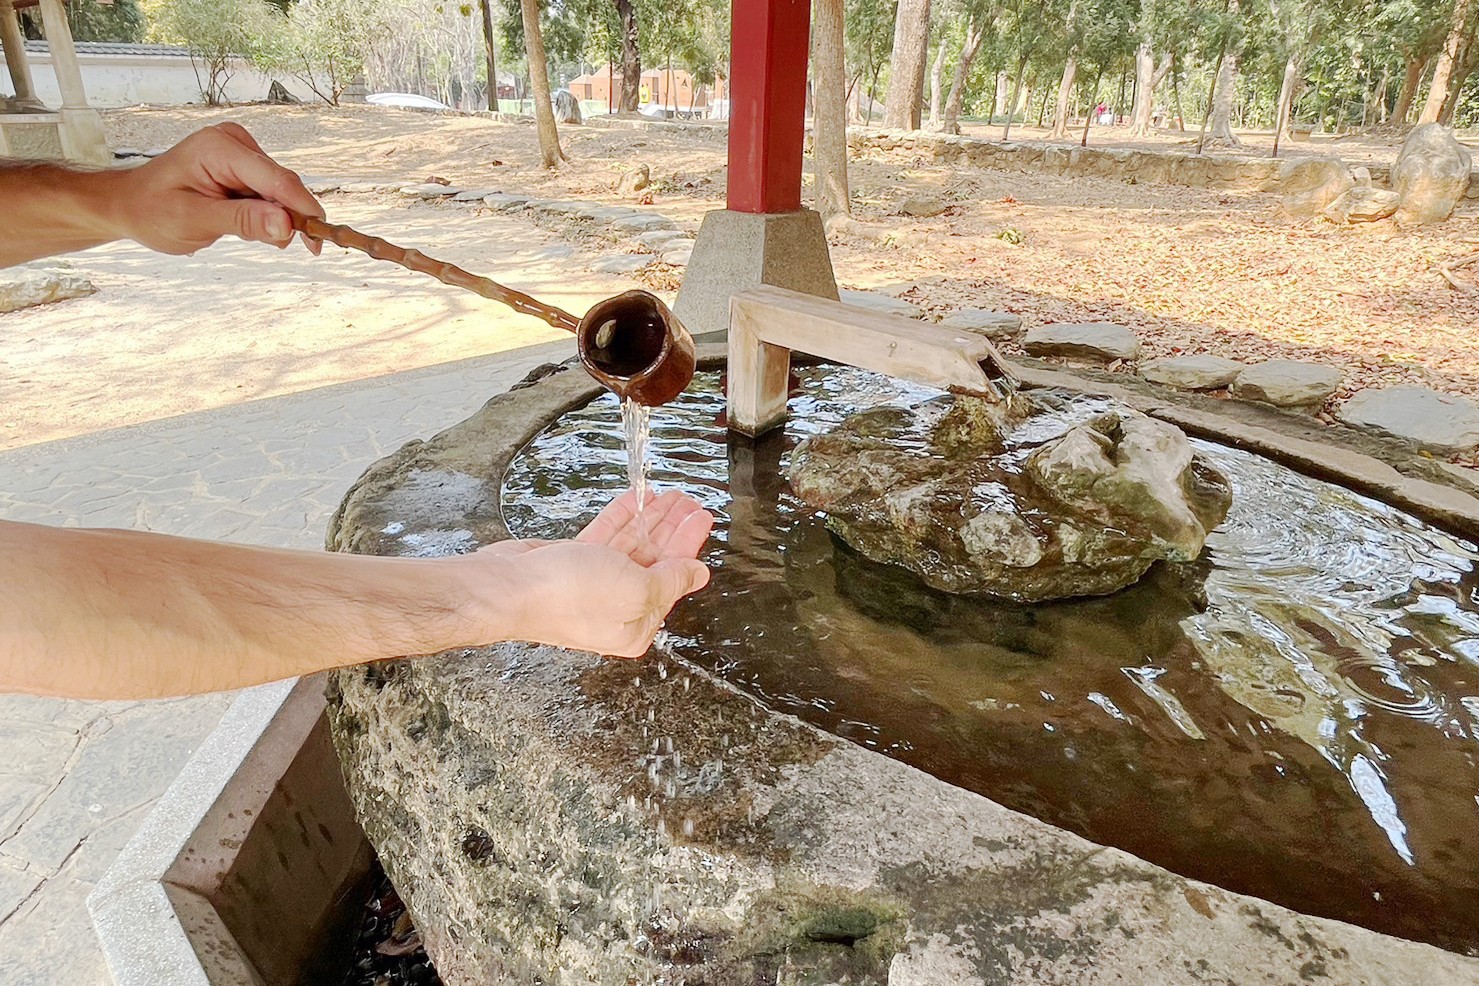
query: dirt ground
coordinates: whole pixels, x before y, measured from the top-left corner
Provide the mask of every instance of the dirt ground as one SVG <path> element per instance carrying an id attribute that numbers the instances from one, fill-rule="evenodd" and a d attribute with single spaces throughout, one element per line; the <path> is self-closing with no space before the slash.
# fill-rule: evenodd
<path id="1" fill-rule="evenodd" d="M 941 166 L 903 152 L 868 152 L 854 159 L 850 172 L 860 226 L 832 244 L 839 284 L 896 294 L 935 313 L 971 306 L 1017 312 L 1028 322 L 1111 320 L 1136 328 L 1151 355 L 1204 351 L 1250 361 L 1274 356 L 1326 361 L 1347 371 L 1347 388 L 1411 381 L 1479 399 L 1479 298 L 1455 291 L 1437 274 L 1438 265 L 1479 249 L 1479 210 L 1470 204 L 1446 225 L 1400 232 L 1390 222 L 1353 227 L 1291 222 L 1280 215 L 1276 196 Z M 187 259 L 156 258 L 129 244 L 99 248 L 70 259 L 99 280 L 99 296 L 0 317 L 0 447 L 453 359 L 552 337 L 549 330 L 438 285 L 341 256 L 312 261 L 234 242 Z M 704 127 L 681 133 L 571 126 L 563 131 L 567 165 L 553 173 L 538 168 L 533 125 L 381 109 L 246 106 L 123 110 L 105 115 L 113 146 L 162 147 L 209 123 L 232 118 L 246 124 L 268 151 L 309 177 L 386 182 L 442 177 L 460 185 L 621 203 L 612 188 L 622 173 L 641 162 L 651 167 L 653 207 L 695 231 L 705 211 L 722 205 L 726 159 L 722 131 Z M 576 309 L 619 288 L 623 279 L 589 274 L 580 259 L 636 248 L 597 237 L 573 221 L 545 225 L 452 205 L 409 204 L 390 195 L 330 195 L 328 214 L 468 265 Z M 1293 153 L 1341 153 L 1353 161 L 1387 160 L 1392 143 L 1363 138 L 1297 145 Z M 925 191 L 951 203 L 946 214 L 923 220 L 898 215 L 898 201 Z M 638 276 L 660 291 L 675 289 L 679 271 L 660 267 Z M 1023 237 L 1016 246 L 998 238 L 1009 229 Z M 1173 132 L 1155 141 L 1169 146 L 1186 138 Z"/>

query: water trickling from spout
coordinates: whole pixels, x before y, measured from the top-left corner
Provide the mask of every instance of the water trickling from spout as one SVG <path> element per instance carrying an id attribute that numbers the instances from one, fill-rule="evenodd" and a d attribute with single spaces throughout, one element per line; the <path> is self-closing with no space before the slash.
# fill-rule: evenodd
<path id="1" fill-rule="evenodd" d="M 622 416 L 627 452 L 627 473 L 629 487 L 634 491 L 637 501 L 637 518 L 639 531 L 645 540 L 647 532 L 644 516 L 645 502 L 647 498 L 647 448 L 650 431 L 650 408 L 628 397 L 622 403 Z"/>

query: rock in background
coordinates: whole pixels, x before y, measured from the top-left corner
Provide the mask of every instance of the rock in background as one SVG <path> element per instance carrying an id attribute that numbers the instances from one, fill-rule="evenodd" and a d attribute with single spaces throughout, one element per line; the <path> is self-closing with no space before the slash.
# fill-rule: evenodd
<path id="1" fill-rule="evenodd" d="M 1329 206 L 1354 186 L 1354 179 L 1344 163 L 1334 158 L 1314 158 L 1287 162 L 1281 166 L 1279 186 L 1283 193 L 1283 209 L 1292 218 L 1312 218 L 1322 215 Z"/>
<path id="2" fill-rule="evenodd" d="M 85 275 L 68 267 L 20 267 L 0 272 L 0 314 L 16 311 L 29 307 L 81 297 L 95 293 L 97 289 Z"/>
<path id="3" fill-rule="evenodd" d="M 1436 122 L 1415 127 L 1407 138 L 1391 170 L 1392 187 L 1402 200 L 1395 214 L 1399 225 L 1418 225 L 1442 221 L 1448 218 L 1468 190 L 1473 162 L 1471 153 L 1455 140 L 1450 130 Z"/>
<path id="4" fill-rule="evenodd" d="M 1007 405 L 962 398 L 933 401 L 912 409 L 880 408 L 853 415 L 832 432 L 808 440 L 795 453 L 789 479 L 798 497 L 826 514 L 829 528 L 869 559 L 902 566 L 941 591 L 1032 601 L 1114 592 L 1138 580 L 1156 560 L 1189 561 L 1200 555 L 1206 534 L 1224 519 L 1231 500 L 1226 478 L 1198 458 L 1179 429 L 1104 399 L 1073 399 L 1050 393 L 1033 393 Z"/>

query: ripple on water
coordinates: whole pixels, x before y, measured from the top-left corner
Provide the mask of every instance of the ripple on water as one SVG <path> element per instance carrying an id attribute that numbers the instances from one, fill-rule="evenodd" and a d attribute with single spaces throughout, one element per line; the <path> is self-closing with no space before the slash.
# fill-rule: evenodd
<path id="1" fill-rule="evenodd" d="M 1470 952 L 1479 942 L 1479 583 L 1476 548 L 1380 502 L 1302 476 L 1251 454 L 1195 442 L 1233 481 L 1234 506 L 1196 564 L 1157 567 L 1139 584 L 1111 597 L 1026 606 L 946 596 L 852 553 L 786 490 L 781 474 L 797 441 L 864 409 L 930 400 L 937 393 L 857 370 L 804 370 L 785 435 L 756 445 L 726 442 L 716 375 L 701 375 L 677 402 L 652 411 L 648 443 L 654 487 L 684 487 L 717 514 L 711 588 L 679 606 L 669 619 L 670 651 L 769 704 L 1013 807 L 1192 876 L 1307 911 Z M 509 469 L 503 502 L 510 527 L 519 536 L 568 537 L 629 481 L 619 407 L 605 397 L 563 418 L 531 444 Z M 1102 405 L 1078 401 L 1040 424 L 1044 440 Z"/>

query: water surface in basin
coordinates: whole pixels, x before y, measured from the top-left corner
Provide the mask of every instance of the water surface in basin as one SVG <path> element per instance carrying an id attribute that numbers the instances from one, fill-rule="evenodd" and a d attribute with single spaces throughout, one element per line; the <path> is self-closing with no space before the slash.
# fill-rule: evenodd
<path id="1" fill-rule="evenodd" d="M 668 621 L 671 650 L 767 703 L 1012 807 L 1187 875 L 1301 910 L 1474 954 L 1479 947 L 1479 551 L 1383 504 L 1244 453 L 1196 443 L 1233 480 L 1235 505 L 1196 564 L 1158 567 L 1136 586 L 1109 597 L 1024 606 L 948 595 L 850 551 L 786 487 L 781 473 L 795 443 L 866 407 L 926 400 L 938 394 L 860 370 L 805 370 L 786 430 L 756 444 L 727 444 L 716 374 L 699 375 L 689 392 L 651 415 L 652 483 L 689 490 L 720 516 L 707 558 L 715 569 L 712 587 L 680 605 Z M 508 524 L 517 536 L 569 537 L 627 482 L 627 460 L 618 404 L 608 395 L 554 423 L 509 469 L 503 497 Z"/>

